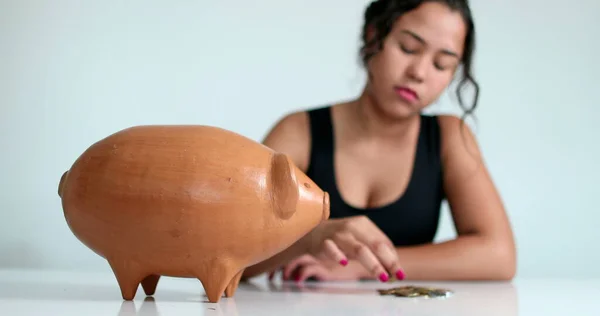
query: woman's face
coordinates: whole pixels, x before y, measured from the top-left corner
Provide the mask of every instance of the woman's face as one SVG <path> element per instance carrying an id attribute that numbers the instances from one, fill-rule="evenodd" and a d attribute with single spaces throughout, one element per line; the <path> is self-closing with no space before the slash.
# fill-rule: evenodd
<path id="1" fill-rule="evenodd" d="M 450 83 L 461 58 L 466 34 L 466 27 L 461 14 L 457 11 L 452 11 L 445 4 L 434 2 L 427 2 L 416 9 L 403 15 L 397 20 L 388 36 L 384 41 L 382 49 L 379 53 L 373 56 L 367 65 L 370 75 L 368 86 L 369 95 L 373 98 L 377 107 L 387 115 L 398 118 L 407 117 L 418 113 L 437 99 Z"/>

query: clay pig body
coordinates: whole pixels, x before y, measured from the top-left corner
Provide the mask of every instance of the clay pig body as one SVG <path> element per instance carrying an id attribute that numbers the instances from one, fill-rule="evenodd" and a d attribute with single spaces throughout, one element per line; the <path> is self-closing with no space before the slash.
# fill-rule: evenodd
<path id="1" fill-rule="evenodd" d="M 89 147 L 61 177 L 58 190 L 67 224 L 78 240 L 108 261 L 117 280 L 124 300 L 133 299 L 140 283 L 148 296 L 154 293 L 160 276 L 199 278 L 210 302 L 218 302 L 223 294 L 229 297 L 234 294 L 245 268 L 276 254 L 293 244 L 329 216 L 329 195 L 308 178 L 285 154 L 276 152 L 257 142 L 231 131 L 211 126 L 157 125 L 131 127 L 112 134 Z"/>

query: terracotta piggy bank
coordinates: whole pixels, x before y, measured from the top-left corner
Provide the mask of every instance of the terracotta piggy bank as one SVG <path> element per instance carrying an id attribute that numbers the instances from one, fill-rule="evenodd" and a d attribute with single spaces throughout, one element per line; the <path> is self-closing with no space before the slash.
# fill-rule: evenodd
<path id="1" fill-rule="evenodd" d="M 231 131 L 211 126 L 183 126 L 137 126 L 119 131 L 91 145 L 60 178 L 58 191 L 67 224 L 78 240 L 108 261 L 117 280 L 123 299 L 132 301 L 140 283 L 147 295 L 153 295 L 160 276 L 199 278 L 210 302 L 218 302 L 224 293 L 228 298 L 234 294 L 245 268 L 272 256 L 288 247 L 329 217 L 329 195 L 312 182 L 285 154 L 275 152 L 259 143 Z"/>

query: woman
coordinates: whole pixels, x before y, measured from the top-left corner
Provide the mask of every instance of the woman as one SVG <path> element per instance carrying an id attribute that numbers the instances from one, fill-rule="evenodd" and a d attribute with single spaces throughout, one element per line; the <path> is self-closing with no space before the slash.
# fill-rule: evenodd
<path id="1" fill-rule="evenodd" d="M 470 114 L 477 104 L 478 86 L 471 73 L 474 47 L 475 31 L 467 0 L 424 1 L 410 0 L 379 0 L 371 3 L 365 13 L 361 54 L 368 76 L 368 81 L 361 95 L 355 100 L 286 115 L 272 129 L 266 137 L 264 144 L 291 157 L 299 167 L 324 190 L 329 192 L 331 201 L 331 218 L 288 249 L 265 261 L 248 268 L 245 273 L 245 278 L 283 267 L 283 279 L 354 280 L 373 277 L 385 282 L 395 275 L 398 279 L 443 280 L 511 280 L 515 273 L 516 252 L 510 224 L 497 191 L 489 175 L 472 134 L 461 119 L 448 115 L 430 116 L 422 114 L 422 110 L 439 98 L 458 72 L 462 77 L 457 92 L 461 106 Z M 458 235 L 457 239 L 434 244 L 442 199 L 448 200 Z M 477 90 L 471 107 L 464 106 L 460 88 L 469 83 Z"/>

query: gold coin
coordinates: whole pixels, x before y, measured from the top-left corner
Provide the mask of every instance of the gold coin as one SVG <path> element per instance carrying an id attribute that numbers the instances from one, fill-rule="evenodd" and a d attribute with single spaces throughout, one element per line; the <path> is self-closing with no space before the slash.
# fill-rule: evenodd
<path id="1" fill-rule="evenodd" d="M 382 295 L 390 295 L 394 293 L 395 291 L 395 289 L 391 288 L 393 289 L 379 289 L 378 292 Z"/>
<path id="2" fill-rule="evenodd" d="M 451 295 L 452 291 L 447 289 L 435 288 L 428 287 L 406 286 L 397 287 L 388 289 L 379 289 L 378 291 L 380 295 L 394 295 L 398 297 L 417 297 L 436 298 L 447 297 Z"/>

